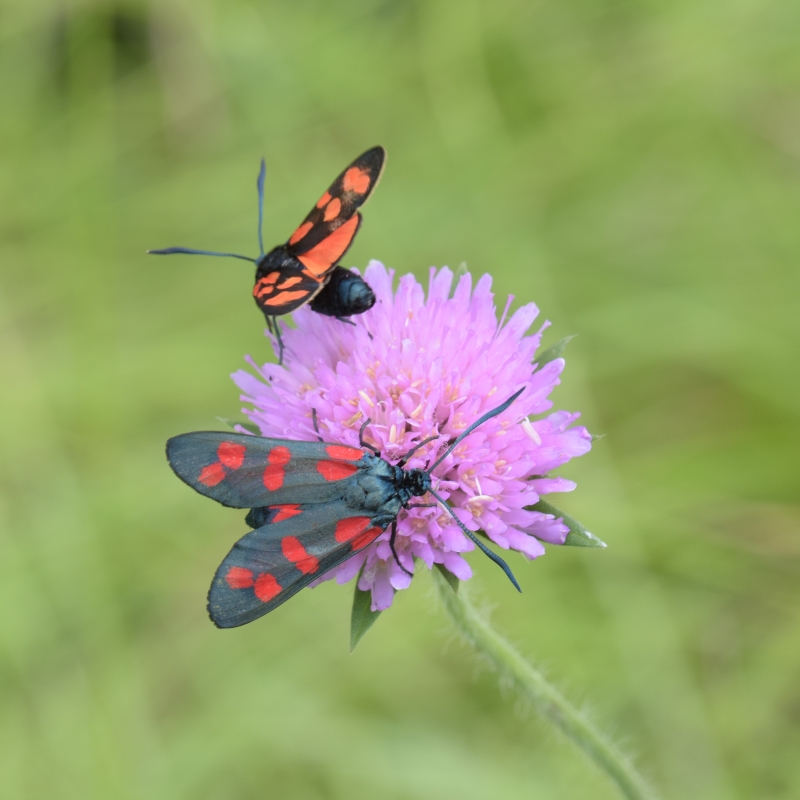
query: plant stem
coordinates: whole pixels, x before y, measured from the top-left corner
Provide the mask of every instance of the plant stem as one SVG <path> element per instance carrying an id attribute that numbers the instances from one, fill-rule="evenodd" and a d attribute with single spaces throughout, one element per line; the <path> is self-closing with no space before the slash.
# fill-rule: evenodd
<path id="1" fill-rule="evenodd" d="M 458 595 L 438 570 L 433 570 L 432 574 L 442 602 L 459 632 L 499 673 L 509 679 L 520 694 L 532 701 L 540 712 L 577 746 L 616 784 L 622 795 L 630 800 L 655 800 L 655 795 L 627 758 L 609 738 L 601 732 L 587 716 L 576 708 L 482 618 L 463 593 L 463 585 Z"/>

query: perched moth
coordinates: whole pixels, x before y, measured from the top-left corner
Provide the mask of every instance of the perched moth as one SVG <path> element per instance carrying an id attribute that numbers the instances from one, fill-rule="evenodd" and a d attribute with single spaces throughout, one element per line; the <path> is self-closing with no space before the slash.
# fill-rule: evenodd
<path id="1" fill-rule="evenodd" d="M 178 247 L 147 251 L 156 255 L 187 254 L 233 257 L 256 263 L 256 271 L 253 298 L 264 314 L 269 328 L 275 333 L 279 346 L 279 363 L 282 363 L 283 347 L 278 326 L 274 317 L 290 313 L 306 303 L 316 312 L 341 319 L 364 312 L 374 305 L 375 295 L 359 275 L 337 265 L 353 241 L 363 219 L 358 210 L 368 199 L 376 186 L 384 168 L 386 153 L 383 147 L 377 146 L 363 153 L 340 174 L 285 243 L 265 254 L 262 233 L 264 190 L 266 167 L 263 158 L 257 181 L 258 197 L 258 229 L 260 256 L 256 259 L 243 255 Z"/>
<path id="2" fill-rule="evenodd" d="M 418 506 L 409 500 L 429 494 L 449 512 L 464 534 L 502 568 L 519 591 L 519 586 L 508 565 L 460 521 L 432 486 L 432 472 L 466 436 L 488 420 L 504 411 L 523 392 L 524 388 L 464 430 L 427 469 L 403 469 L 411 454 L 437 436 L 418 443 L 394 466 L 380 456 L 376 448 L 364 442 L 363 433 L 370 420 L 361 427 L 358 448 L 334 443 L 285 440 L 221 432 L 194 432 L 171 438 L 167 444 L 167 459 L 178 477 L 197 491 L 229 507 L 251 509 L 245 520 L 253 530 L 237 541 L 216 572 L 208 596 L 209 617 L 221 629 L 243 625 L 271 611 L 314 580 L 374 542 L 391 525 L 390 545 L 395 558 L 396 519 L 401 510 Z"/>

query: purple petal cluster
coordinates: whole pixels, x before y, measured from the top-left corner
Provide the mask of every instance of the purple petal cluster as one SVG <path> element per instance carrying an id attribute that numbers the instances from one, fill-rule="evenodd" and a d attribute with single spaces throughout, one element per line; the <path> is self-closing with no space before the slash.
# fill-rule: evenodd
<path id="1" fill-rule="evenodd" d="M 558 358 L 538 370 L 533 360 L 547 322 L 531 335 L 525 335 L 540 312 L 533 303 L 521 307 L 507 319 L 511 297 L 498 323 L 489 274 L 482 276 L 473 289 L 471 275 L 463 275 L 454 287 L 451 270 L 431 268 L 427 299 L 422 285 L 411 275 L 404 275 L 393 292 L 393 272 L 374 260 L 364 273 L 378 300 L 372 310 L 352 318 L 353 326 L 302 308 L 292 315 L 297 327 L 282 326 L 285 366 L 252 364 L 256 376 L 241 370 L 232 376 L 250 407 L 243 410 L 265 436 L 303 440 L 316 440 L 311 411 L 315 409 L 323 439 L 358 447 L 358 430 L 367 418 L 371 420 L 364 439 L 378 448 L 383 457 L 394 464 L 418 442 L 436 434 L 439 438 L 417 451 L 406 466 L 424 468 L 466 427 L 521 388 L 527 388 L 511 407 L 470 434 L 434 471 L 434 486 L 470 531 L 483 530 L 498 547 L 519 551 L 532 560 L 545 552 L 542 542 L 563 544 L 569 529 L 554 516 L 525 509 L 545 494 L 574 490 L 576 484 L 562 477 L 547 477 L 551 471 L 591 449 L 591 437 L 585 428 L 572 425 L 580 414 L 558 411 L 542 416 L 553 407 L 548 395 L 559 382 L 565 361 Z M 396 545 L 402 565 L 412 573 L 417 563 L 440 564 L 463 581 L 473 574 L 463 555 L 475 547 L 440 506 L 400 511 Z M 396 563 L 390 550 L 388 529 L 369 547 L 323 577 L 344 584 L 362 571 L 358 588 L 371 591 L 373 611 L 389 608 L 396 590 L 407 588 L 411 579 Z"/>

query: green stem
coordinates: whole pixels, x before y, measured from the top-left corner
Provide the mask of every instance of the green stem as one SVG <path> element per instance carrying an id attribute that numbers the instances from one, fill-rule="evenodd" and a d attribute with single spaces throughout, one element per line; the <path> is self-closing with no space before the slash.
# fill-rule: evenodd
<path id="1" fill-rule="evenodd" d="M 444 606 L 461 635 L 503 675 L 511 681 L 520 694 L 531 700 L 540 712 L 600 767 L 618 787 L 623 796 L 632 800 L 655 800 L 655 795 L 635 769 L 628 758 L 603 734 L 585 714 L 577 709 L 504 639 L 480 615 L 463 594 L 457 594 L 438 570 L 433 570 L 432 574 Z"/>

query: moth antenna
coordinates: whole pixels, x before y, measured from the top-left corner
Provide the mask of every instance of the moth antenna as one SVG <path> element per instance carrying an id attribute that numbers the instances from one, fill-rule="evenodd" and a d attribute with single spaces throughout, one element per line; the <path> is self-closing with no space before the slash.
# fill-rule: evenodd
<path id="1" fill-rule="evenodd" d="M 150 250 L 147 251 L 148 254 L 164 255 L 177 254 L 181 254 L 204 255 L 220 257 L 231 257 L 249 261 L 253 263 L 257 263 L 257 259 L 238 254 L 230 253 L 226 253 L 193 249 L 180 247 L 171 247 L 166 249 Z"/>
<path id="2" fill-rule="evenodd" d="M 506 410 L 525 390 L 528 387 L 523 387 L 498 407 L 488 412 L 462 432 L 456 439 L 435 462 L 432 466 L 427 469 L 429 473 L 433 471 L 453 450 L 463 439 L 478 427 L 490 419 Z"/>
<path id="3" fill-rule="evenodd" d="M 389 542 L 392 553 L 397 564 L 405 573 L 411 577 L 413 577 L 413 573 L 406 569 L 400 561 L 395 547 L 395 543 L 397 532 L 397 524 L 396 520 L 392 522 L 392 528 Z"/>
<path id="4" fill-rule="evenodd" d="M 371 418 L 367 418 L 360 428 L 359 433 L 359 445 L 363 448 L 369 449 L 378 456 L 380 454 L 378 449 L 364 441 L 363 436 L 364 431 L 371 422 Z"/>
<path id="5" fill-rule="evenodd" d="M 416 445 L 407 452 L 398 463 L 398 466 L 404 466 L 407 462 L 411 455 L 426 444 L 440 437 L 438 435 L 434 435 L 424 440 Z"/>
<path id="6" fill-rule="evenodd" d="M 266 172 L 266 167 L 265 160 L 262 156 L 257 182 L 258 198 L 258 237 L 260 252 L 260 257 L 264 257 L 263 234 L 263 218 L 264 196 L 264 188 Z"/>
<path id="7" fill-rule="evenodd" d="M 502 569 L 518 591 L 522 591 L 510 568 L 504 560 L 492 551 L 471 531 L 462 522 L 454 513 L 448 504 L 431 488 L 429 491 L 448 512 L 468 538 L 478 546 L 480 550 Z"/>

